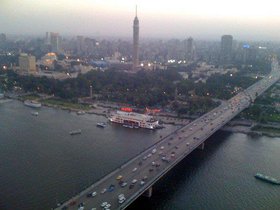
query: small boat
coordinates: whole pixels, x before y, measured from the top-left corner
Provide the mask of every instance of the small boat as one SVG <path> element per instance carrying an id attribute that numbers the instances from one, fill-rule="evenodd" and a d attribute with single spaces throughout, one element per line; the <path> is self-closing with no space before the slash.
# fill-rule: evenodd
<path id="1" fill-rule="evenodd" d="M 264 175 L 260 173 L 257 173 L 255 176 L 255 178 L 260 179 L 260 180 L 268 182 L 273 184 L 280 185 L 280 181 L 272 177 Z"/>
<path id="2" fill-rule="evenodd" d="M 105 128 L 106 127 L 106 123 L 102 122 L 98 123 L 95 125 L 98 127 Z"/>
<path id="3" fill-rule="evenodd" d="M 24 105 L 35 108 L 39 108 L 43 105 L 42 104 L 36 101 L 32 100 L 25 100 L 24 103 Z"/>
<path id="4" fill-rule="evenodd" d="M 70 135 L 74 135 L 81 134 L 81 129 L 77 129 L 77 130 L 70 131 L 69 133 Z"/>
<path id="5" fill-rule="evenodd" d="M 32 112 L 30 113 L 34 116 L 38 116 L 40 114 L 37 112 Z"/>
<path id="6" fill-rule="evenodd" d="M 124 124 L 121 126 L 128 128 L 134 128 L 134 126 L 125 124 Z"/>
<path id="7" fill-rule="evenodd" d="M 85 111 L 79 111 L 78 110 L 77 115 L 84 115 L 85 113 Z"/>

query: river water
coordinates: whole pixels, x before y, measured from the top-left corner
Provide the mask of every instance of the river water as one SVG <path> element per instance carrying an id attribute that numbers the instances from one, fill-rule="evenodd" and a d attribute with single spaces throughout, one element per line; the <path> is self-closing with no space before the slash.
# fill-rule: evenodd
<path id="1" fill-rule="evenodd" d="M 25 210 L 49 209 L 62 200 L 67 199 L 102 177 L 146 148 L 155 143 L 163 136 L 176 129 L 176 126 L 168 126 L 164 129 L 155 131 L 140 129 L 128 129 L 118 125 L 110 124 L 104 129 L 95 126 L 97 122 L 107 122 L 105 117 L 93 115 L 78 115 L 61 110 L 43 107 L 39 111 L 39 116 L 32 116 L 31 113 L 34 109 L 24 106 L 21 102 L 14 101 L 0 105 L 0 210 Z M 205 151 L 197 150 L 178 165 L 154 186 L 154 193 L 151 199 L 141 198 L 132 204 L 129 209 L 149 209 L 153 210 L 170 209 L 184 210 L 189 209 L 280 209 L 280 186 L 275 186 L 255 180 L 253 176 L 257 171 L 280 178 L 280 138 L 252 137 L 242 134 L 234 134 L 219 132 L 206 141 Z M 70 136 L 69 130 L 82 129 L 82 135 Z"/>

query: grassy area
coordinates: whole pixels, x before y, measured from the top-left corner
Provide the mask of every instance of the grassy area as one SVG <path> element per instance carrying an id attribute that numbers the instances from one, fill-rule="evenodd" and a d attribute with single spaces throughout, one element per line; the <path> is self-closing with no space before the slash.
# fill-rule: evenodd
<path id="1" fill-rule="evenodd" d="M 40 100 L 40 96 L 32 94 L 31 95 L 21 96 L 20 99 L 25 100 L 38 100 L 39 101 Z"/>
<path id="2" fill-rule="evenodd" d="M 70 102 L 65 100 L 60 99 L 56 99 L 52 98 L 53 99 L 47 99 L 40 101 L 44 104 L 53 105 L 58 106 L 62 108 L 74 109 L 83 110 L 89 110 L 92 108 L 88 105 L 82 104 Z"/>
<path id="3" fill-rule="evenodd" d="M 280 129 L 278 128 L 270 127 L 256 126 L 252 128 L 252 130 L 257 131 L 265 132 L 270 133 L 280 133 Z"/>

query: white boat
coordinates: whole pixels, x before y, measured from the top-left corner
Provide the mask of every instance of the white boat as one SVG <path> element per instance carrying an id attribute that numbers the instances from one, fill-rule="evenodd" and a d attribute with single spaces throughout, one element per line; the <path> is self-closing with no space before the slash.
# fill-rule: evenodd
<path id="1" fill-rule="evenodd" d="M 84 115 L 85 113 L 85 111 L 79 111 L 78 110 L 77 115 Z"/>
<path id="2" fill-rule="evenodd" d="M 74 135 L 81 134 L 81 129 L 77 129 L 77 130 L 70 131 L 69 133 L 70 135 Z"/>
<path id="3" fill-rule="evenodd" d="M 42 104 L 36 101 L 32 100 L 25 100 L 24 103 L 24 105 L 35 108 L 39 108 L 43 105 Z"/>
<path id="4" fill-rule="evenodd" d="M 109 121 L 112 122 L 121 124 L 125 127 L 132 128 L 140 128 L 155 129 L 159 126 L 159 122 L 151 116 L 149 115 L 141 114 L 133 112 L 116 111 L 114 114 L 113 112 L 109 118 Z"/>
<path id="5" fill-rule="evenodd" d="M 32 112 L 30 113 L 34 116 L 38 116 L 40 114 L 37 112 Z"/>
<path id="6" fill-rule="evenodd" d="M 98 127 L 105 128 L 106 127 L 106 123 L 102 122 L 98 123 L 95 125 Z"/>

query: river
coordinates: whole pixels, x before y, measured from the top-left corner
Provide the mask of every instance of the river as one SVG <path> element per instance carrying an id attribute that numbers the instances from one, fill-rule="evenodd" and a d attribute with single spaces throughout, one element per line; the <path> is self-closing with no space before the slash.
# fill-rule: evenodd
<path id="1" fill-rule="evenodd" d="M 49 209 L 59 202 L 69 198 L 122 164 L 159 140 L 161 135 L 164 136 L 178 127 L 168 125 L 162 130 L 153 131 L 142 129 L 130 129 L 114 124 L 110 124 L 104 129 L 96 127 L 96 122 L 107 122 L 105 117 L 94 115 L 78 115 L 62 110 L 44 107 L 38 110 L 39 116 L 30 115 L 34 109 L 24 106 L 20 101 L 13 101 L 0 105 L 0 210 L 25 210 Z M 253 176 L 257 171 L 263 173 L 280 178 L 280 138 L 252 137 L 242 134 L 234 134 L 222 132 L 218 132 L 207 140 L 205 150 L 196 150 L 178 165 L 154 186 L 154 193 L 151 199 L 141 198 L 132 204 L 129 209 L 138 209 L 165 210 L 176 209 L 180 210 L 191 209 L 279 209 L 280 203 L 280 186 L 275 186 L 255 180 Z M 69 136 L 69 130 L 82 129 L 82 135 Z"/>

